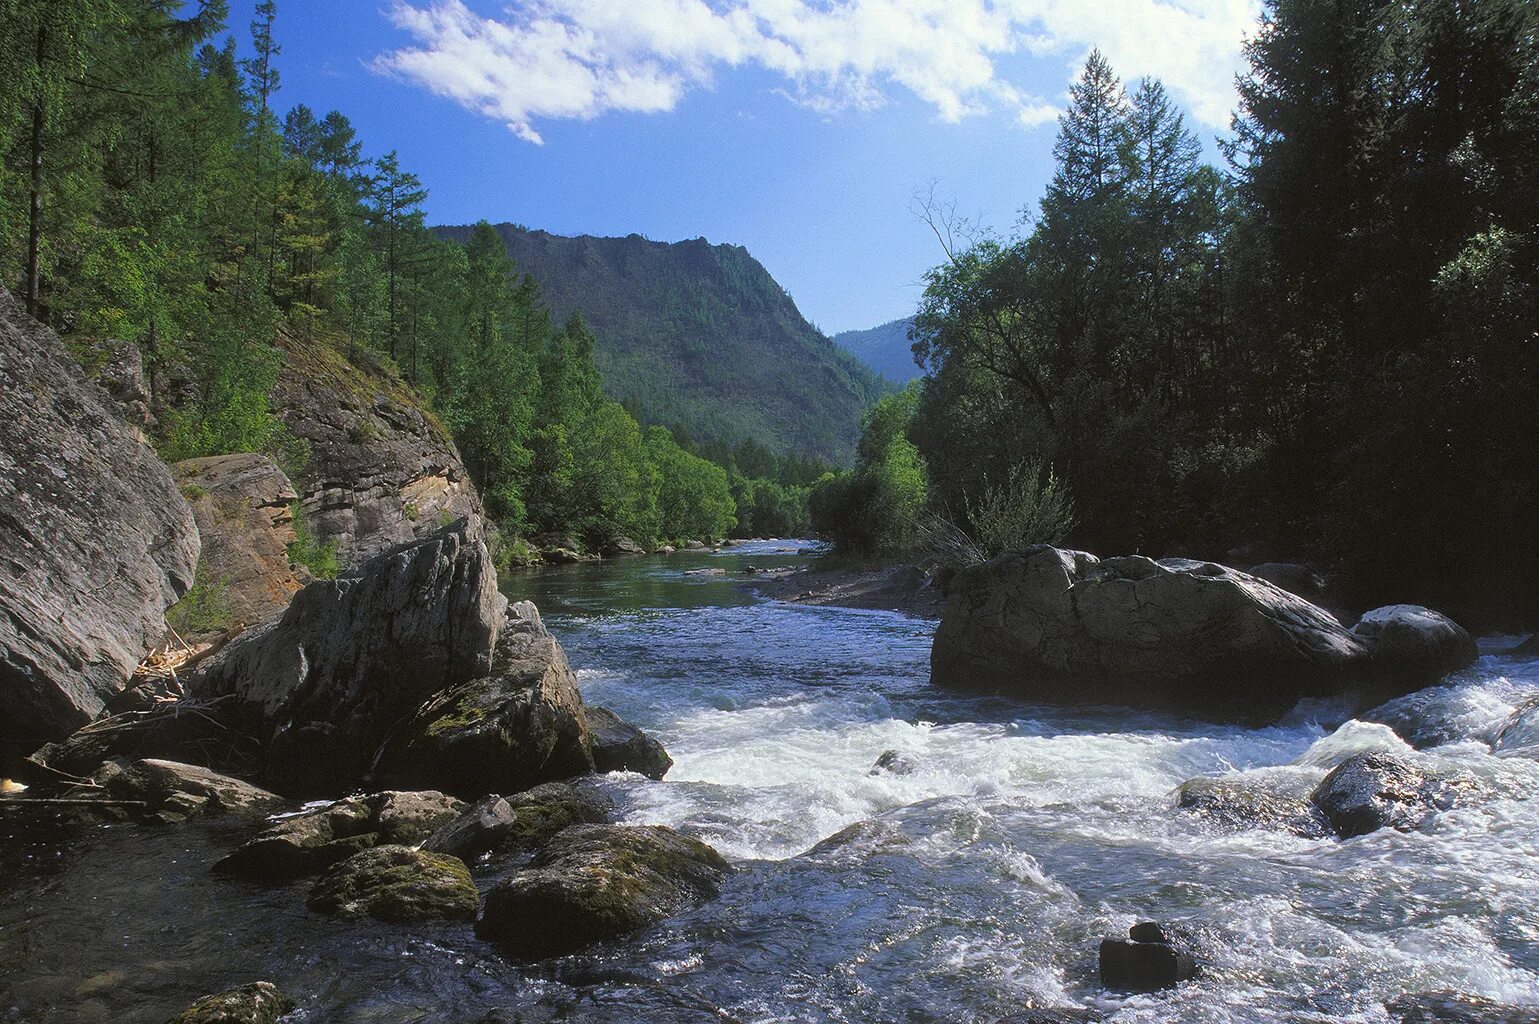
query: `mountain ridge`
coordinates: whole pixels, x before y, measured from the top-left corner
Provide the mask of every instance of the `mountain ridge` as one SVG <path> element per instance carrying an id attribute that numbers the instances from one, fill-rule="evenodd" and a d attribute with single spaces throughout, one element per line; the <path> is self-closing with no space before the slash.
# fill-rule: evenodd
<path id="1" fill-rule="evenodd" d="M 902 386 L 922 375 L 922 369 L 915 364 L 908 334 L 913 322 L 912 318 L 904 317 L 868 329 L 845 331 L 832 335 L 831 340 L 858 359 L 870 370 L 891 383 Z"/>

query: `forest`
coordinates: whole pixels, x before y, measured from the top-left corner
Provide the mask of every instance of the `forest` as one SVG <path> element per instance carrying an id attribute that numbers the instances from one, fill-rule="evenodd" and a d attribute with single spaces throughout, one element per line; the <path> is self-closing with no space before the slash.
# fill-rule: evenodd
<path id="1" fill-rule="evenodd" d="M 1055 144 L 1056 171 L 1044 194 L 1007 236 L 958 219 L 946 203 L 922 196 L 918 211 L 934 229 L 945 258 L 929 275 L 910 339 L 927 376 L 870 413 L 855 470 L 820 487 L 813 500 L 818 527 L 854 550 L 968 552 L 973 558 L 1025 543 L 1062 540 L 1098 553 L 1135 552 L 1226 560 L 1306 559 L 1332 567 L 1354 602 L 1427 601 L 1493 625 L 1539 614 L 1535 424 L 1539 409 L 1539 170 L 1529 157 L 1539 146 L 1539 8 L 1523 0 L 1416 0 L 1403 4 L 1270 0 L 1244 52 L 1248 64 L 1219 167 L 1203 162 L 1203 146 L 1158 80 L 1124 84 L 1101 53 L 1091 53 L 1071 91 Z"/>
<path id="2" fill-rule="evenodd" d="M 371 158 L 344 114 L 279 105 L 281 56 L 274 0 L 258 3 L 246 46 L 227 36 L 225 0 L 185 4 L 163 0 L 0 0 L 0 154 L 0 276 L 32 314 L 75 343 L 110 337 L 136 343 L 142 352 L 155 421 L 153 441 L 165 460 L 262 450 L 288 463 L 305 458 L 268 399 L 283 359 L 276 341 L 285 333 L 323 341 L 354 359 L 379 360 L 398 371 L 452 434 L 492 516 L 507 537 L 557 530 L 597 545 L 619 534 L 642 542 L 805 531 L 808 486 L 828 467 L 754 446 L 715 445 L 706 459 L 686 436 L 639 419 L 605 395 L 593 361 L 594 337 L 578 315 L 554 324 L 535 282 L 512 264 L 495 229 L 479 223 L 460 244 L 436 237 L 425 224 L 427 190 L 391 151 Z"/>

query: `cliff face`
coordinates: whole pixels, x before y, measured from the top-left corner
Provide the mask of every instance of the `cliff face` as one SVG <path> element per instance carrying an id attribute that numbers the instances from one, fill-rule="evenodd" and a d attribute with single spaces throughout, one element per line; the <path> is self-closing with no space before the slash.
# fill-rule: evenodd
<path id="1" fill-rule="evenodd" d="M 335 541 L 343 564 L 354 564 L 401 543 L 424 537 L 451 521 L 481 513 L 481 503 L 447 430 L 425 409 L 406 382 L 362 354 L 356 363 L 327 343 L 285 336 L 280 340 L 286 363 L 273 394 L 273 403 L 292 432 L 309 446 L 309 460 L 293 481 L 307 526 L 318 541 Z"/>
<path id="2" fill-rule="evenodd" d="M 497 229 L 518 269 L 534 277 L 558 320 L 579 312 L 597 336 L 595 360 L 610 395 L 639 408 L 645 422 L 684 426 L 696 440 L 736 442 L 751 438 L 774 448 L 845 461 L 852 458 L 862 412 L 883 390 L 876 376 L 805 320 L 791 298 L 762 265 L 740 246 L 713 245 L 701 239 L 665 244 L 633 235 L 622 238 L 564 237 L 504 224 Z M 441 236 L 464 242 L 470 228 L 438 228 Z"/>
<path id="3" fill-rule="evenodd" d="M 29 746 L 67 734 L 100 712 L 106 699 L 121 690 L 138 662 L 164 636 L 164 610 L 191 587 L 201 544 L 192 514 L 164 464 L 121 416 L 109 395 L 88 380 L 54 333 L 28 317 L 0 287 L 0 745 Z"/>

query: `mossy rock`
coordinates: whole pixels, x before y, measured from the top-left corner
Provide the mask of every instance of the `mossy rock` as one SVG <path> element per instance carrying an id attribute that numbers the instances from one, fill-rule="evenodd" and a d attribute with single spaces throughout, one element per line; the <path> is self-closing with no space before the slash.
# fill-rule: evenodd
<path id="1" fill-rule="evenodd" d="M 712 847 L 661 826 L 576 825 L 561 832 L 534 858 L 529 867 L 508 877 L 489 892 L 476 930 L 479 936 L 496 941 L 515 953 L 538 957 L 562 955 L 601 940 L 623 935 L 662 921 L 689 906 L 717 896 L 730 867 Z"/>
<path id="2" fill-rule="evenodd" d="M 485 854 L 514 855 L 534 851 L 570 825 L 605 822 L 609 809 L 609 801 L 597 793 L 564 783 L 547 783 L 508 797 L 493 795 L 483 798 L 457 819 L 439 828 L 422 846 L 426 850 L 454 855 L 466 860 Z"/>
<path id="3" fill-rule="evenodd" d="M 170 1020 L 167 1024 L 274 1024 L 283 1015 L 293 1009 L 293 1003 L 284 997 L 272 983 L 261 981 L 202 998 Z"/>
<path id="4" fill-rule="evenodd" d="M 313 886 L 306 906 L 315 911 L 345 918 L 369 916 L 389 922 L 404 922 L 435 918 L 470 919 L 475 916 L 479 897 L 465 864 L 457 858 L 398 845 L 387 845 L 365 850 L 329 868 Z"/>

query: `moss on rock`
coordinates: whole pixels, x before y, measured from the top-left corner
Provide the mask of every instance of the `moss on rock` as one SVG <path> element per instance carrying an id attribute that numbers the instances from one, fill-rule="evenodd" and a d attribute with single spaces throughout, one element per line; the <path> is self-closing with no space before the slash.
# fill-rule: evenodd
<path id="1" fill-rule="evenodd" d="M 293 1008 L 293 1003 L 284 997 L 272 983 L 261 981 L 202 998 L 170 1020 L 167 1024 L 274 1024 L 284 1014 Z"/>
<path id="2" fill-rule="evenodd" d="M 398 845 L 384 845 L 361 852 L 329 868 L 313 887 L 306 905 L 312 910 L 346 918 L 370 916 L 386 921 L 403 922 L 434 918 L 469 919 L 475 916 L 479 897 L 465 864 L 457 858 Z"/>

